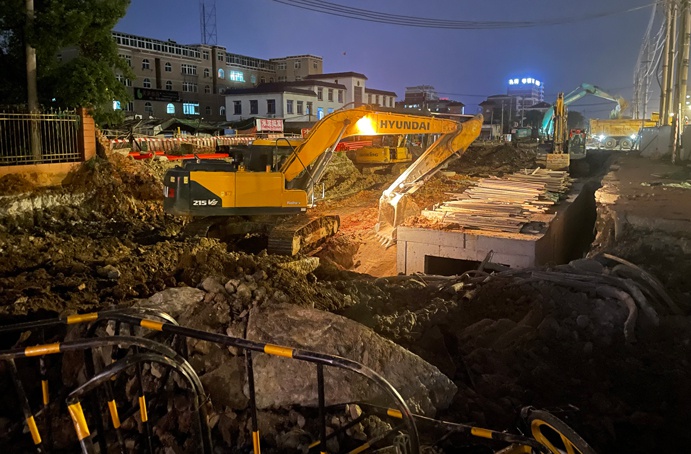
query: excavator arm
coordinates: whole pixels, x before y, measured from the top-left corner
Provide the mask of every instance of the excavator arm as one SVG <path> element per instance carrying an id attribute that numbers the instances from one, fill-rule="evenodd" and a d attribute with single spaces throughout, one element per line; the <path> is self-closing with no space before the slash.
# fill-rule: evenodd
<path id="1" fill-rule="evenodd" d="M 436 118 L 428 116 L 379 111 L 375 110 L 370 106 L 363 106 L 350 109 L 337 111 L 325 117 L 314 126 L 302 144 L 300 144 L 281 167 L 286 182 L 294 189 L 304 189 L 311 198 L 314 187 L 320 179 L 326 167 L 333 154 L 335 147 L 342 138 L 358 135 L 431 134 L 445 134 L 456 130 L 458 123 L 452 120 Z"/>
<path id="2" fill-rule="evenodd" d="M 622 97 L 610 95 L 598 87 L 594 85 L 583 83 L 576 89 L 564 96 L 563 101 L 564 105 L 567 106 L 589 94 L 608 100 L 618 103 L 610 115 L 613 118 L 618 118 L 628 105 L 628 104 Z M 552 136 L 554 129 L 554 125 L 553 121 L 555 112 L 553 105 L 544 114 L 539 134 L 543 137 L 548 137 Z"/>
<path id="3" fill-rule="evenodd" d="M 395 242 L 397 226 L 401 224 L 405 218 L 406 204 L 407 197 L 416 191 L 428 180 L 441 169 L 444 164 L 455 154 L 461 155 L 480 134 L 483 121 L 482 115 L 478 115 L 470 120 L 463 123 L 455 123 L 455 129 L 444 134 L 423 153 L 388 189 L 384 191 L 379 203 L 379 219 L 375 228 L 384 245 L 389 246 Z"/>

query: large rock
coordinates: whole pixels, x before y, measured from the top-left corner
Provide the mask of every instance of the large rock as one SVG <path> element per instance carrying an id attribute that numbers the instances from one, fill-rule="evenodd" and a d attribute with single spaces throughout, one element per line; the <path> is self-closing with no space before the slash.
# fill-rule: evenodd
<path id="1" fill-rule="evenodd" d="M 247 339 L 341 356 L 361 363 L 377 372 L 392 384 L 406 401 L 412 412 L 433 416 L 437 410 L 447 408 L 456 392 L 456 386 L 435 367 L 401 347 L 381 337 L 368 328 L 349 319 L 327 312 L 286 304 L 280 304 L 252 309 L 247 328 Z M 316 366 L 305 362 L 257 353 L 254 363 L 258 407 L 262 409 L 284 407 L 294 405 L 317 406 Z M 359 401 L 368 401 L 390 406 L 394 403 L 375 385 L 358 374 L 326 366 L 324 375 L 327 405 Z"/>

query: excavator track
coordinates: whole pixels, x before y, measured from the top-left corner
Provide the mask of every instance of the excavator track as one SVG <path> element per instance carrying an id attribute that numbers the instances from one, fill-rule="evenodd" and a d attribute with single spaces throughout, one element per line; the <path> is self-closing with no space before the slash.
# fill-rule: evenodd
<path id="1" fill-rule="evenodd" d="M 340 224 L 340 217 L 337 215 L 325 215 L 313 217 L 306 215 L 300 215 L 280 223 L 275 226 L 269 234 L 267 253 L 292 256 L 302 252 L 306 252 L 317 246 L 324 240 L 333 235 L 338 231 Z"/>

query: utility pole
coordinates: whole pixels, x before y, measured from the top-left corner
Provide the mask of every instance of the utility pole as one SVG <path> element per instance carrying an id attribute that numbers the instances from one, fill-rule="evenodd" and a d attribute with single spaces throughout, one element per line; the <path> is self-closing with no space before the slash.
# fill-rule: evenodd
<path id="1" fill-rule="evenodd" d="M 682 0 L 680 9 L 680 13 L 682 24 L 680 28 L 681 47 L 677 61 L 677 86 L 675 96 L 675 128 L 673 128 L 675 134 L 674 141 L 674 148 L 672 156 L 672 162 L 676 164 L 681 160 L 682 145 L 682 135 L 684 131 L 686 123 L 685 119 L 686 115 L 686 101 L 687 85 L 689 65 L 689 53 L 691 46 L 691 0 Z"/>
<path id="2" fill-rule="evenodd" d="M 661 81 L 659 117 L 659 126 L 664 126 L 668 125 L 669 119 L 669 78 L 670 68 L 673 68 L 673 42 L 674 37 L 673 32 L 674 25 L 672 20 L 674 5 L 673 1 L 667 0 L 665 8 L 665 40 L 662 58 L 662 70 Z"/>
<path id="3" fill-rule="evenodd" d="M 25 30 L 24 35 L 26 59 L 27 87 L 27 105 L 29 113 L 31 117 L 30 122 L 31 137 L 30 138 L 30 147 L 32 156 L 36 162 L 40 162 L 41 158 L 41 144 L 40 125 L 37 117 L 35 117 L 39 110 L 39 106 L 37 90 L 37 69 L 36 52 L 35 48 L 31 45 L 29 37 L 33 33 L 34 19 L 34 0 L 25 0 L 26 17 Z"/>

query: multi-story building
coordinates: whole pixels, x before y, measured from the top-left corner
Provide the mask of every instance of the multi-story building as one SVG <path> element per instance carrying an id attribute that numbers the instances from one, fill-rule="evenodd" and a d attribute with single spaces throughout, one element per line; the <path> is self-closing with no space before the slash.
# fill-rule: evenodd
<path id="1" fill-rule="evenodd" d="M 418 86 L 406 87 L 405 96 L 403 103 L 403 108 L 410 108 L 414 109 L 427 110 L 429 103 L 439 100 L 439 97 L 434 87 L 429 85 L 420 85 Z"/>
<path id="2" fill-rule="evenodd" d="M 519 103 L 519 108 L 527 108 L 544 101 L 544 83 L 532 77 L 524 77 L 520 78 L 510 78 L 507 85 L 507 95 L 517 98 Z"/>
<path id="3" fill-rule="evenodd" d="M 316 72 L 321 72 L 322 58 L 306 55 L 266 60 L 228 52 L 225 47 L 206 45 L 182 45 L 170 40 L 164 41 L 116 32 L 113 32 L 120 56 L 126 60 L 137 77 L 133 80 L 126 79 L 120 74 L 116 74 L 123 84 L 130 87 L 134 101 L 125 106 L 119 105 L 129 115 L 139 115 L 145 118 L 188 117 L 203 118 L 208 121 L 226 121 L 226 107 L 224 94 L 228 90 L 253 87 L 263 83 L 272 83 L 279 79 L 298 80 Z"/>
<path id="4" fill-rule="evenodd" d="M 299 55 L 280 58 L 272 58 L 269 61 L 275 64 L 276 81 L 280 82 L 293 81 L 299 81 L 305 79 L 307 76 L 315 74 L 322 74 L 323 63 L 322 58 L 310 55 Z"/>
<path id="5" fill-rule="evenodd" d="M 395 107 L 397 93 L 383 90 L 370 89 L 366 87 L 366 75 L 352 72 L 306 75 L 305 80 L 264 84 L 251 88 L 226 90 L 226 117 L 228 121 L 238 121 L 252 117 L 263 118 L 281 118 L 288 122 L 309 122 L 319 120 L 327 114 L 344 107 L 357 106 L 365 103 L 378 105 L 382 107 Z"/>

